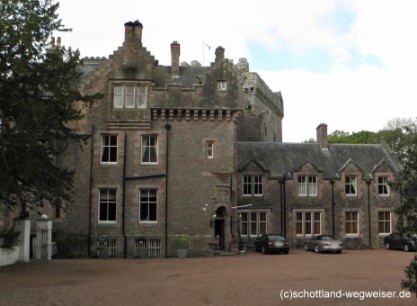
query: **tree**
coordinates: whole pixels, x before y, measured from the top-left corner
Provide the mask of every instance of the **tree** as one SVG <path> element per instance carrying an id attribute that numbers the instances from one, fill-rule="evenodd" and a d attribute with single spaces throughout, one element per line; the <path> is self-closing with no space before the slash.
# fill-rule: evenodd
<path id="1" fill-rule="evenodd" d="M 398 188 L 401 192 L 402 200 L 400 206 L 395 210 L 399 217 L 399 221 L 396 228 L 402 233 L 407 234 L 413 234 L 417 233 L 417 121 L 409 120 L 407 123 L 395 128 L 396 131 L 400 130 L 401 134 L 394 143 L 395 153 L 401 165 L 401 172 L 402 182 L 393 186 Z M 417 295 L 417 255 L 405 270 L 406 274 L 406 279 L 402 281 L 402 287 Z"/>
<path id="2" fill-rule="evenodd" d="M 77 88 L 80 75 L 79 67 L 82 63 L 77 52 L 51 43 L 53 32 L 68 31 L 62 24 L 57 13 L 59 5 L 48 0 L 26 0 L 14 1 L 2 0 L 0 6 L 0 61 L 0 172 L 1 176 L 0 193 L 0 204 L 9 207 L 21 206 L 21 217 L 27 216 L 27 207 L 40 208 L 46 203 L 59 206 L 65 201 L 70 201 L 73 184 L 73 171 L 56 165 L 56 158 L 64 153 L 68 142 L 73 141 L 81 142 L 86 139 L 86 135 L 79 135 L 66 124 L 83 117 L 81 112 L 73 107 L 74 101 L 83 101 L 90 103 L 101 95 L 82 96 Z"/>
<path id="3" fill-rule="evenodd" d="M 372 143 L 375 133 L 373 132 L 367 131 L 353 132 L 351 135 L 349 132 L 339 131 L 341 130 L 337 130 L 330 134 L 329 135 L 329 143 L 337 143 L 358 144 L 363 144 Z"/>
<path id="4" fill-rule="evenodd" d="M 402 232 L 407 233 L 417 233 L 417 134 L 416 130 L 417 122 L 416 122 L 407 127 L 404 128 L 404 134 L 401 140 L 401 149 L 396 152 L 398 158 L 402 167 L 401 171 L 402 179 L 401 190 L 402 198 L 402 202 L 397 211 L 401 220 L 398 225 L 398 229 Z"/>

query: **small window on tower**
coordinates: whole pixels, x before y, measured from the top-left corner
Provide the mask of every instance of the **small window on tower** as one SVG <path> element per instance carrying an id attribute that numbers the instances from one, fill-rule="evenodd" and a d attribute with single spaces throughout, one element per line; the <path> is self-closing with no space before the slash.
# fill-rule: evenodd
<path id="1" fill-rule="evenodd" d="M 227 89 L 227 82 L 225 81 L 217 81 L 217 90 L 222 91 L 226 91 Z"/>
<path id="2" fill-rule="evenodd" d="M 213 159 L 214 155 L 214 142 L 210 141 L 211 142 L 207 142 L 207 158 L 209 159 Z"/>

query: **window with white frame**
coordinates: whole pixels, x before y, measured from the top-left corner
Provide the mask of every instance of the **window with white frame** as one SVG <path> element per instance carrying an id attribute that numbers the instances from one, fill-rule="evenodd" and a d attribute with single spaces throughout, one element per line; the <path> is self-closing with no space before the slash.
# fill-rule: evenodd
<path id="1" fill-rule="evenodd" d="M 351 196 L 353 196 L 357 194 L 357 181 L 355 176 L 346 176 L 345 179 L 345 191 L 346 195 Z"/>
<path id="2" fill-rule="evenodd" d="M 309 176 L 308 179 L 308 195 L 311 196 L 317 196 L 317 177 L 315 176 Z"/>
<path id="3" fill-rule="evenodd" d="M 227 82 L 225 81 L 217 81 L 217 90 L 222 91 L 226 91 L 227 89 Z"/>
<path id="4" fill-rule="evenodd" d="M 158 146 L 157 136 L 153 135 L 143 135 L 141 138 L 141 163 L 144 164 L 157 164 L 158 162 L 157 155 L 158 157 L 158 149 L 157 144 Z"/>
<path id="5" fill-rule="evenodd" d="M 212 141 L 208 141 L 207 144 L 207 151 L 206 149 L 207 154 L 207 158 L 209 159 L 213 159 L 214 155 L 214 142 Z"/>
<path id="6" fill-rule="evenodd" d="M 142 223 L 156 223 L 157 221 L 157 190 L 155 189 L 141 189 L 140 191 L 139 208 L 139 221 Z"/>
<path id="7" fill-rule="evenodd" d="M 146 108 L 147 92 L 147 86 L 142 84 L 123 84 L 121 85 L 113 85 L 113 107 L 117 109 L 128 108 L 126 109 L 139 108 Z"/>
<path id="8" fill-rule="evenodd" d="M 298 196 L 317 196 L 317 177 L 315 176 L 298 176 Z"/>
<path id="9" fill-rule="evenodd" d="M 307 194 L 306 181 L 306 177 L 304 176 L 298 176 L 298 195 L 301 196 L 306 196 Z"/>
<path id="10" fill-rule="evenodd" d="M 263 194 L 263 178 L 262 176 L 254 175 L 244 175 L 243 178 L 243 196 L 262 196 Z"/>
<path id="11" fill-rule="evenodd" d="M 381 234 L 386 234 L 391 233 L 391 212 L 389 211 L 379 211 L 378 214 L 378 233 Z"/>
<path id="12" fill-rule="evenodd" d="M 261 211 L 253 211 L 249 212 L 241 212 L 240 214 L 241 236 L 258 236 L 267 233 L 268 228 L 267 227 L 267 212 Z"/>
<path id="13" fill-rule="evenodd" d="M 159 239 L 136 239 L 135 242 L 135 256 L 138 257 L 160 257 L 161 255 L 161 240 Z"/>
<path id="14" fill-rule="evenodd" d="M 356 211 L 348 211 L 350 212 L 345 212 L 345 234 L 348 235 L 358 235 L 359 233 L 359 213 Z"/>
<path id="15" fill-rule="evenodd" d="M 100 189 L 99 192 L 99 223 L 116 223 L 116 189 Z"/>
<path id="16" fill-rule="evenodd" d="M 296 212 L 296 216 L 295 220 L 296 226 L 295 225 L 296 231 L 296 235 L 299 236 L 312 236 L 321 234 L 321 212 L 313 211 L 303 211 L 301 212 Z"/>
<path id="17" fill-rule="evenodd" d="M 381 196 L 387 196 L 389 195 L 389 191 L 388 178 L 385 176 L 381 176 L 379 177 L 378 178 L 378 194 Z"/>
<path id="18" fill-rule="evenodd" d="M 100 152 L 101 150 L 100 159 L 101 163 L 117 163 L 117 151 L 118 147 L 117 140 L 117 136 L 115 135 L 102 135 L 101 138 L 101 147 Z"/>

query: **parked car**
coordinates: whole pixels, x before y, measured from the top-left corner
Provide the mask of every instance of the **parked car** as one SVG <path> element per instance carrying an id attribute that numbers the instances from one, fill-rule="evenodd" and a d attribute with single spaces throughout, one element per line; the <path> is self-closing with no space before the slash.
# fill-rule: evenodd
<path id="1" fill-rule="evenodd" d="M 416 251 L 417 249 L 417 235 L 415 234 L 402 234 L 398 232 L 395 232 L 390 234 L 384 238 L 384 244 L 386 249 L 400 249 L 406 251 Z"/>
<path id="2" fill-rule="evenodd" d="M 335 239 L 331 236 L 327 235 L 318 235 L 316 236 L 315 236 L 310 240 L 305 243 L 305 250 L 308 251 L 313 251 L 317 253 L 322 252 L 326 252 L 341 253 L 342 251 L 343 245 L 342 241 Z"/>
<path id="3" fill-rule="evenodd" d="M 260 251 L 264 254 L 271 253 L 283 253 L 288 254 L 289 252 L 290 245 L 286 238 L 278 234 L 265 234 L 256 238 L 255 242 L 254 243 L 255 247 L 255 251 Z"/>

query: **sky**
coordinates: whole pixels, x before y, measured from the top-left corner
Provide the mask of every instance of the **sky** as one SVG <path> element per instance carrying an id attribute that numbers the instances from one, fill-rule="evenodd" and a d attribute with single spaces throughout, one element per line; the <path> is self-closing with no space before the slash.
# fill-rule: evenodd
<path id="1" fill-rule="evenodd" d="M 79 50 L 82 57 L 109 57 L 124 41 L 124 22 L 139 20 L 143 24 L 142 44 L 163 65 L 170 65 L 171 60 L 170 45 L 174 40 L 181 44 L 180 62 L 198 61 L 206 67 L 213 61 L 215 49 L 219 46 L 225 47 L 225 57 L 237 63 L 241 57 L 249 61 L 250 72 L 257 72 L 273 92 L 281 92 L 284 101 L 283 142 L 302 142 L 316 137 L 316 127 L 322 123 L 328 124 L 328 134 L 337 130 L 351 133 L 365 130 L 377 132 L 396 118 L 417 118 L 417 77 L 417 19 L 415 15 L 417 4 L 416 0 L 278 0 L 236 1 L 214 0 L 207 1 L 179 0 L 154 0 L 150 1 L 130 0 L 107 1 L 99 0 L 61 0 L 58 12 L 63 24 L 73 31 L 54 35 L 61 37 L 63 45 Z"/>

